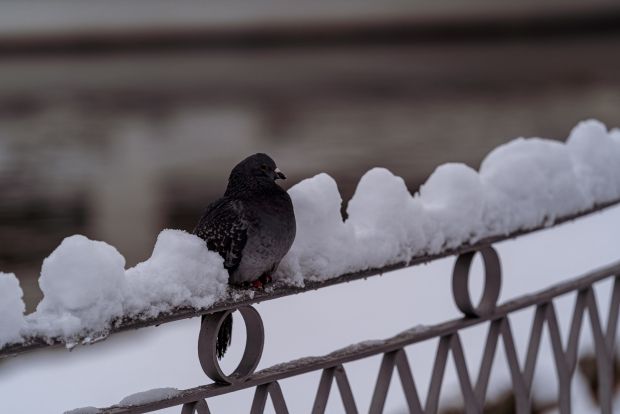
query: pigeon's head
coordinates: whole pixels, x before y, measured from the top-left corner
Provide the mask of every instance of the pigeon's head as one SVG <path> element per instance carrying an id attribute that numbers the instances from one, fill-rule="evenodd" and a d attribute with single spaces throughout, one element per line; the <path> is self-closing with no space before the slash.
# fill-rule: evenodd
<path id="1" fill-rule="evenodd" d="M 249 176 L 262 177 L 267 177 L 274 181 L 277 179 L 286 179 L 285 174 L 280 171 L 271 157 L 262 153 L 257 153 L 245 159 L 241 162 L 233 169 L 232 174 L 239 173 Z"/>

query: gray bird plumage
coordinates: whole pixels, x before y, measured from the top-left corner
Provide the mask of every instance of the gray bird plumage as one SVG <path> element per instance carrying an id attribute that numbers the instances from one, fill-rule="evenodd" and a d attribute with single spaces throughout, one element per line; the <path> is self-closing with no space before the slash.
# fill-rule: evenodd
<path id="1" fill-rule="evenodd" d="M 206 241 L 208 249 L 219 253 L 224 259 L 224 267 L 229 271 L 229 284 L 236 285 L 255 282 L 273 274 L 295 239 L 296 225 L 292 202 L 287 192 L 274 182 L 277 178 L 283 179 L 287 178 L 276 166 L 275 162 L 268 155 L 259 153 L 251 156 L 241 162 L 231 171 L 225 195 L 208 206 L 193 233 Z M 218 337 L 218 357 L 222 356 L 230 342 L 230 334 L 232 330 L 232 318 L 223 324 Z"/>

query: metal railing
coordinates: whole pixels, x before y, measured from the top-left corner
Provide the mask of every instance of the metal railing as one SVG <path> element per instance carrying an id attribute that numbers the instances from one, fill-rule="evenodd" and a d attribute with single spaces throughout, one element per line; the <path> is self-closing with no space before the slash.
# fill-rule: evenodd
<path id="1" fill-rule="evenodd" d="M 520 414 L 531 413 L 533 377 L 545 323 L 550 335 L 559 383 L 559 409 L 562 414 L 571 413 L 571 380 L 575 372 L 579 338 L 585 310 L 588 310 L 596 350 L 601 413 L 612 413 L 612 395 L 614 347 L 620 303 L 620 263 L 605 268 L 538 293 L 513 300 L 496 307 L 501 279 L 498 256 L 492 246 L 481 250 L 485 266 L 485 286 L 482 300 L 476 308 L 472 304 L 466 286 L 474 251 L 460 255 L 456 262 L 453 275 L 453 292 L 455 301 L 465 317 L 420 330 L 416 328 L 388 339 L 370 344 L 361 343 L 322 357 L 313 357 L 278 365 L 255 373 L 263 348 L 264 335 L 262 322 L 257 311 L 251 305 L 238 308 L 245 320 L 248 331 L 245 352 L 237 369 L 229 377 L 222 373 L 215 354 L 215 345 L 220 325 L 232 309 L 211 314 L 204 318 L 199 336 L 198 353 L 203 370 L 215 383 L 182 391 L 178 396 L 162 401 L 129 407 L 114 406 L 101 410 L 102 414 L 132 414 L 149 412 L 183 404 L 181 414 L 210 413 L 206 399 L 244 389 L 257 387 L 249 414 L 261 414 L 270 395 L 277 414 L 289 413 L 278 381 L 318 370 L 323 370 L 311 414 L 323 414 L 335 378 L 346 414 L 354 414 L 358 411 L 343 364 L 381 354 L 383 357 L 369 411 L 371 414 L 382 413 L 394 369 L 398 370 L 410 414 L 437 414 L 441 386 L 450 352 L 453 356 L 467 414 L 480 414 L 483 410 L 491 370 L 500 335 L 503 339 L 516 403 L 516 412 Z M 440 338 L 426 401 L 423 407 L 403 347 L 436 337 Z M 475 386 L 473 386 L 466 364 L 459 331 L 482 323 L 490 323 L 482 361 Z M 524 369 L 520 368 L 508 314 L 530 307 L 536 308 Z M 553 299 L 574 291 L 578 292 L 567 347 L 563 347 Z M 602 328 L 592 284 L 611 277 L 615 278 L 606 332 Z"/>
<path id="2" fill-rule="evenodd" d="M 505 236 L 490 238 L 437 255 L 414 258 L 409 262 L 347 275 L 323 282 L 307 283 L 305 288 L 278 287 L 272 292 L 257 292 L 254 298 L 220 303 L 208 310 L 180 309 L 167 316 L 147 321 L 124 320 L 115 331 L 121 331 L 203 315 L 198 344 L 198 357 L 203 370 L 214 383 L 186 390 L 169 399 L 127 407 L 114 406 L 100 409 L 101 414 L 133 414 L 151 412 L 182 404 L 181 414 L 210 413 L 206 399 L 248 388 L 256 388 L 250 414 L 262 414 L 269 396 L 277 414 L 289 413 L 278 381 L 318 370 L 323 370 L 311 414 L 323 414 L 335 379 L 347 414 L 359 413 L 343 364 L 380 354 L 383 356 L 369 410 L 370 414 L 382 413 L 394 369 L 398 371 L 410 414 L 434 414 L 438 412 L 439 396 L 449 354 L 453 356 L 467 414 L 482 414 L 484 407 L 491 370 L 500 335 L 503 341 L 514 393 L 516 413 L 531 414 L 533 377 L 545 324 L 549 333 L 559 382 L 558 401 L 560 414 L 571 413 L 571 382 L 577 363 L 578 347 L 584 313 L 588 311 L 597 357 L 599 401 L 602 413 L 612 414 L 614 348 L 620 304 L 620 262 L 538 293 L 522 297 L 497 306 L 501 283 L 501 263 L 492 243 L 536 230 L 532 229 Z M 454 267 L 452 282 L 454 300 L 465 317 L 422 329 L 413 328 L 389 339 L 358 344 L 321 357 L 305 358 L 255 372 L 263 352 L 264 332 L 261 316 L 250 304 L 377 274 L 450 255 L 459 254 Z M 220 368 L 215 350 L 217 334 L 224 319 L 237 309 L 244 319 L 247 332 L 246 346 L 240 364 L 231 375 L 225 375 Z M 429 389 L 423 406 L 403 347 L 433 338 L 439 338 Z M 485 348 L 475 386 L 467 369 L 459 331 L 486 322 L 489 326 Z M 535 306 L 535 311 L 524 368 L 520 367 L 508 314 Z M 563 347 L 553 299 L 571 292 L 577 294 L 567 347 Z M 470 266 L 476 252 L 481 252 L 485 270 L 484 290 L 479 304 L 475 307 L 469 295 L 468 284 Z M 613 276 L 615 280 L 605 331 L 601 325 L 593 284 Z M 21 353 L 52 345 L 43 343 L 41 338 L 31 338 L 28 342 L 0 349 L 0 357 Z M 615 201 L 578 215 L 557 219 L 554 225 L 620 202 Z"/>

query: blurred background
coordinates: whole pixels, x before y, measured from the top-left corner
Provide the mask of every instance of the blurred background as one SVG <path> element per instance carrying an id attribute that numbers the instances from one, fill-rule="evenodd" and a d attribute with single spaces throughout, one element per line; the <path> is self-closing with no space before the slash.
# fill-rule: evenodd
<path id="1" fill-rule="evenodd" d="M 43 296 L 37 283 L 43 261 L 65 237 L 78 233 L 114 245 L 132 266 L 147 259 L 162 228 L 192 231 L 206 205 L 223 194 L 231 167 L 253 152 L 268 152 L 289 178 L 281 184 L 286 188 L 323 171 L 335 178 L 343 198 L 343 214 L 361 176 L 371 167 L 385 167 L 403 178 L 413 194 L 440 163 L 462 162 L 476 169 L 490 150 L 519 136 L 537 136 L 564 141 L 577 122 L 593 117 L 612 127 L 620 127 L 620 0 L 484 0 L 384 1 L 185 0 L 0 0 L 0 271 L 17 273 L 29 314 Z M 67 409 L 81 404 L 110 405 L 125 395 L 158 386 L 192 387 L 205 382 L 203 373 L 185 374 L 199 365 L 173 359 L 194 357 L 196 323 L 189 321 L 159 328 L 123 334 L 72 358 L 57 349 L 3 361 L 7 389 L 27 392 L 36 378 L 54 401 Z M 282 306 L 309 326 L 289 323 L 280 326 L 301 330 L 286 341 L 266 347 L 265 365 L 314 353 L 321 354 L 356 341 L 395 334 L 394 327 L 364 321 L 377 315 L 360 313 L 380 293 L 391 306 L 417 305 L 416 318 L 423 323 L 435 323 L 454 316 L 448 285 L 451 262 L 447 259 L 429 266 L 408 269 L 394 279 L 346 285 L 346 292 L 334 289 L 261 305 L 266 323 L 276 325 Z M 506 277 L 507 284 L 520 282 L 520 289 L 508 286 L 503 294 L 511 297 L 555 282 L 594 267 L 590 262 L 582 268 L 570 261 L 588 257 L 597 266 L 618 255 L 610 241 L 620 220 L 599 219 L 598 227 L 573 227 L 572 239 L 557 229 L 552 243 L 534 235 L 526 241 L 531 258 L 557 244 L 553 264 L 564 268 L 552 271 L 534 260 L 538 273 L 527 269 L 522 252 L 510 254 L 513 241 L 505 242 L 501 256 L 515 277 Z M 134 369 L 125 371 L 123 384 L 112 361 L 125 361 L 135 351 L 130 364 L 170 363 L 164 373 L 132 377 Z M 338 295 L 369 293 L 373 299 L 359 299 L 358 314 L 337 311 Z M 134 349 L 181 327 L 185 333 L 166 336 L 172 351 Z M 315 345 L 312 322 L 332 320 L 331 336 Z M 487 408 L 493 412 L 512 412 L 512 396 L 508 390 Z M 592 376 L 592 360 L 585 356 L 578 367 L 585 377 Z M 392 308 L 385 310 L 400 329 L 412 326 L 408 318 L 394 318 Z M 447 298 L 434 308 L 422 301 L 440 292 Z M 536 405 L 535 412 L 553 411 L 553 398 Z M 69 370 L 100 363 L 100 367 L 67 373 L 58 364 Z M 391 297 L 400 290 L 404 296 L 399 303 Z M 597 242 L 607 246 L 605 259 L 595 255 L 605 250 Z M 290 345 L 299 336 L 306 345 Z M 433 361 L 418 357 L 417 365 Z M 461 413 L 460 406 L 444 413 Z M 188 352 L 177 352 L 181 343 Z"/>
<path id="2" fill-rule="evenodd" d="M 166 227 L 192 231 L 206 205 L 223 194 L 231 167 L 253 152 L 267 152 L 290 178 L 281 184 L 287 188 L 322 171 L 336 178 L 346 207 L 360 177 L 371 167 L 385 167 L 404 178 L 413 194 L 439 164 L 459 161 L 476 168 L 491 149 L 519 136 L 539 136 L 563 141 L 580 119 L 597 118 L 611 127 L 620 126 L 620 2 L 608 0 L 412 1 L 392 0 L 305 1 L 193 0 L 56 0 L 0 1 L 0 271 L 16 273 L 24 290 L 27 312 L 33 312 L 42 295 L 37 282 L 42 262 L 65 237 L 77 233 L 112 244 L 126 257 L 128 268 L 149 257 L 158 233 Z"/>

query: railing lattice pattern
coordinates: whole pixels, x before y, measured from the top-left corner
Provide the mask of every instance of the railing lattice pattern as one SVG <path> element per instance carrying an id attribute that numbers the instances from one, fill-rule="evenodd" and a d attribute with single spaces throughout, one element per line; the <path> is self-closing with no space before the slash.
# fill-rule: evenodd
<path id="1" fill-rule="evenodd" d="M 605 278 L 600 276 L 576 285 L 577 294 L 566 349 L 563 345 L 553 298 L 571 291 L 559 288 L 555 295 L 540 295 L 538 302 L 534 296 L 520 299 L 531 299 L 527 306 L 536 306 L 525 362 L 522 369 L 519 361 L 511 327 L 507 312 L 496 315 L 495 303 L 489 304 L 489 300 L 497 300 L 501 278 L 498 258 L 494 250 L 490 248 L 481 252 L 485 261 L 486 281 L 482 300 L 477 309 L 471 306 L 466 288 L 469 269 L 474 253 L 467 253 L 460 256 L 455 266 L 453 286 L 461 290 L 454 292 L 456 302 L 465 313 L 470 315 L 462 321 L 480 318 L 478 322 L 463 324 L 462 328 L 486 321 L 490 322 L 482 360 L 475 385 L 473 385 L 466 363 L 458 327 L 445 335 L 437 335 L 426 338 L 440 337 L 428 392 L 424 406 L 422 406 L 409 363 L 403 346 L 384 353 L 369 410 L 370 414 L 382 414 L 395 368 L 398 373 L 410 414 L 434 414 L 438 413 L 440 392 L 449 355 L 452 354 L 467 414 L 483 414 L 489 380 L 498 344 L 501 336 L 510 372 L 515 400 L 517 414 L 530 414 L 532 409 L 532 387 L 535 369 L 545 324 L 550 337 L 559 386 L 558 402 L 560 413 L 571 414 L 571 383 L 577 364 L 578 348 L 585 312 L 588 312 L 596 352 L 600 403 L 602 414 L 612 414 L 614 349 L 620 305 L 620 273 L 610 274 L 605 277 L 615 277 L 606 329 L 603 329 L 592 284 Z M 331 389 L 336 383 L 346 414 L 358 414 L 358 409 L 342 361 L 335 359 L 334 364 L 324 368 L 311 414 L 324 414 Z M 257 386 L 250 414 L 262 414 L 269 395 L 277 414 L 289 414 L 279 382 L 276 380 Z M 210 413 L 205 400 L 184 404 L 182 414 L 199 413 Z M 283 378 L 300 374 L 291 373 Z"/>

